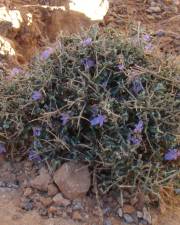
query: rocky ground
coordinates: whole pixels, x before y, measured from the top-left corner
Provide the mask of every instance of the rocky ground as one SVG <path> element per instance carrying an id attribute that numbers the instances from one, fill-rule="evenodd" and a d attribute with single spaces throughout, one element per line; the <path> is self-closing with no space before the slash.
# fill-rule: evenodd
<path id="1" fill-rule="evenodd" d="M 33 165 L 32 161 L 18 162 L 14 163 L 1 158 L 0 171 L 0 209 L 1 225 L 30 225 L 34 224 L 39 225 L 43 224 L 50 225 L 76 225 L 74 224 L 83 225 L 125 225 L 130 224 L 135 225 L 147 225 L 151 224 L 158 225 L 164 224 L 169 225 L 178 225 L 180 220 L 180 209 L 172 209 L 166 214 L 161 214 L 159 209 L 154 210 L 148 208 L 148 199 L 139 191 L 135 193 L 128 191 L 127 188 L 123 189 L 120 194 L 117 194 L 112 192 L 105 196 L 100 196 L 92 182 L 91 181 L 91 175 L 86 167 L 83 165 L 71 163 L 67 163 L 62 166 L 53 174 L 40 164 Z"/>
<path id="2" fill-rule="evenodd" d="M 33 165 L 31 161 L 10 162 L 1 157 L 0 162 L 0 225 L 39 225 L 43 224 L 48 225 L 73 225 L 77 224 L 90 225 L 96 225 L 100 224 L 109 225 L 121 225 L 134 224 L 176 225 L 180 225 L 180 209 L 176 208 L 172 208 L 167 211 L 163 208 L 154 210 L 148 208 L 149 199 L 144 196 L 140 190 L 135 193 L 130 192 L 126 186 L 117 197 L 114 192 L 102 197 L 98 192 L 96 185 L 86 167 L 78 164 L 77 168 L 73 165 L 66 165 L 53 174 L 51 168 L 45 169 L 41 164 Z M 61 31 L 68 33 L 76 33 L 80 31 L 81 27 L 88 28 L 93 22 L 88 17 L 80 13 L 74 12 L 66 12 L 59 9 L 54 10 L 40 6 L 45 4 L 45 1 L 20 1 L 22 0 L 4 1 L 0 1 L 0 40 L 1 44 L 0 55 L 0 68 L 4 68 L 8 70 L 16 66 L 27 67 L 32 57 L 48 45 L 52 45 Z M 171 54 L 179 64 L 180 42 L 180 18 L 179 14 L 180 0 L 129 0 L 125 1 L 121 0 L 111 0 L 110 8 L 103 21 L 100 22 L 100 26 L 113 27 L 128 36 L 132 35 L 131 32 L 140 30 L 150 34 L 153 39 L 153 45 L 158 47 L 159 54 Z M 11 50 L 14 54 L 8 56 L 2 55 L 3 43 L 9 44 Z M 19 18 L 13 19 L 15 25 L 12 26 L 13 13 L 9 18 L 8 13 L 12 13 L 15 8 Z M 77 171 L 76 176 L 72 176 L 70 171 Z M 180 200 L 176 198 L 178 203 L 175 204 L 180 206 Z M 9 11 L 4 8 L 4 4 L 8 7 Z M 41 3 L 38 7 L 34 7 L 37 3 Z"/>

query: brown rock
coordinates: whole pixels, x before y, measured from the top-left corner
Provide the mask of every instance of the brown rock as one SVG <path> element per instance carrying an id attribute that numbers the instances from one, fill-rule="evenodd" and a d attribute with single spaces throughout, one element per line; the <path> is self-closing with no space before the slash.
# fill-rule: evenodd
<path id="1" fill-rule="evenodd" d="M 45 207 L 49 207 L 53 202 L 53 200 L 49 197 L 42 197 L 41 196 L 40 201 Z"/>
<path id="2" fill-rule="evenodd" d="M 112 225 L 121 225 L 121 224 L 120 220 L 114 217 L 110 217 L 110 221 Z"/>
<path id="3" fill-rule="evenodd" d="M 54 196 L 59 192 L 57 187 L 53 184 L 49 184 L 48 187 L 48 196 Z"/>
<path id="4" fill-rule="evenodd" d="M 30 188 L 26 188 L 24 192 L 24 196 L 27 197 L 28 197 L 33 194 L 33 190 Z"/>
<path id="5" fill-rule="evenodd" d="M 124 205 L 123 210 L 124 213 L 130 214 L 134 212 L 135 210 L 135 208 L 133 206 L 129 205 Z"/>
<path id="6" fill-rule="evenodd" d="M 70 215 L 71 215 L 73 211 L 71 207 L 68 207 L 66 210 L 67 214 Z"/>
<path id="7" fill-rule="evenodd" d="M 45 168 L 41 168 L 40 173 L 40 175 L 36 177 L 36 178 L 31 181 L 31 187 L 32 187 L 41 191 L 47 191 L 48 189 L 48 184 L 50 183 L 51 179 L 51 178 L 48 172 Z"/>
<path id="8" fill-rule="evenodd" d="M 53 201 L 55 205 L 59 206 L 63 206 L 66 207 L 72 203 L 67 199 L 63 198 L 62 194 L 60 193 L 58 194 L 53 197 Z"/>
<path id="9" fill-rule="evenodd" d="M 50 206 L 48 209 L 48 213 L 53 214 L 55 214 L 57 212 L 57 208 L 54 206 Z"/>
<path id="10" fill-rule="evenodd" d="M 147 11 L 151 13 L 160 13 L 161 12 L 161 8 L 158 6 L 151 6 L 153 7 L 149 7 L 149 9 Z"/>
<path id="11" fill-rule="evenodd" d="M 74 211 L 72 215 L 72 219 L 75 220 L 81 221 L 82 220 L 82 216 L 79 211 Z"/>
<path id="12" fill-rule="evenodd" d="M 72 200 L 85 195 L 88 191 L 90 187 L 91 182 L 90 179 L 90 174 L 88 170 L 87 166 L 84 165 L 71 162 L 67 163 L 66 163 L 59 168 L 56 172 L 54 176 L 54 180 L 57 185 L 62 193 L 68 198 Z"/>

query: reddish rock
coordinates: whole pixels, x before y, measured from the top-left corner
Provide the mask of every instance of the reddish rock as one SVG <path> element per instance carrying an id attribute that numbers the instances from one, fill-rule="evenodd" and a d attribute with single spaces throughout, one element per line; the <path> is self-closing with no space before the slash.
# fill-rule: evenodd
<path id="1" fill-rule="evenodd" d="M 51 214 L 56 214 L 57 212 L 57 208 L 54 206 L 50 206 L 48 209 L 48 213 Z"/>
<path id="2" fill-rule="evenodd" d="M 54 196 L 59 192 L 57 187 L 53 184 L 49 184 L 48 187 L 48 196 Z"/>
<path id="3" fill-rule="evenodd" d="M 78 211 L 74 211 L 72 215 L 72 219 L 75 220 L 81 221 L 82 220 L 82 216 L 80 212 Z"/>
<path id="4" fill-rule="evenodd" d="M 129 214 L 133 213 L 135 210 L 136 209 L 132 206 L 127 204 L 128 205 L 124 205 L 123 208 L 123 212 Z"/>
<path id="5" fill-rule="evenodd" d="M 58 194 L 53 197 L 53 201 L 56 206 L 61 206 L 66 207 L 72 203 L 67 199 L 63 198 L 62 194 L 60 193 Z"/>
<path id="6" fill-rule="evenodd" d="M 84 165 L 71 162 L 63 164 L 55 173 L 54 176 L 54 180 L 60 190 L 64 195 L 67 198 L 72 200 L 85 195 L 88 191 L 90 187 L 91 182 L 90 179 L 90 174 L 87 166 Z"/>
<path id="7" fill-rule="evenodd" d="M 53 202 L 53 200 L 49 197 L 42 197 L 41 196 L 40 201 L 45 207 L 49 207 Z"/>
<path id="8" fill-rule="evenodd" d="M 41 168 L 40 173 L 40 175 L 35 178 L 31 181 L 31 187 L 32 187 L 41 191 L 48 191 L 48 186 L 51 181 L 51 178 L 48 172 L 45 168 Z"/>
<path id="9" fill-rule="evenodd" d="M 28 197 L 33 194 L 33 190 L 30 188 L 26 188 L 24 191 L 24 196 L 27 197 Z"/>

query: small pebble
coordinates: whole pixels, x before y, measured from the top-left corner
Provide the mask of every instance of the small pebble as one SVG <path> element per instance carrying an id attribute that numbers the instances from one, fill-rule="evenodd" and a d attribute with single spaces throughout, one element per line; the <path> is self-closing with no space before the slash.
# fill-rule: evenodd
<path id="1" fill-rule="evenodd" d="M 135 210 L 136 209 L 132 206 L 127 204 L 123 206 L 123 212 L 126 214 L 130 214 L 134 212 Z"/>
<path id="2" fill-rule="evenodd" d="M 42 197 L 41 196 L 40 201 L 45 207 L 48 207 L 52 204 L 53 200 L 49 197 Z"/>
<path id="3" fill-rule="evenodd" d="M 28 196 L 32 195 L 33 192 L 31 188 L 26 188 L 24 192 L 24 196 L 26 197 L 30 197 Z"/>
<path id="4" fill-rule="evenodd" d="M 137 217 L 139 218 L 143 218 L 143 213 L 141 211 L 137 211 Z"/>
<path id="5" fill-rule="evenodd" d="M 66 207 L 71 204 L 71 201 L 67 199 L 64 198 L 61 193 L 56 194 L 53 198 L 53 201 L 55 205 L 60 206 Z"/>
<path id="6" fill-rule="evenodd" d="M 148 222 L 145 220 L 141 220 L 139 224 L 140 225 L 148 225 Z"/>
<path id="7" fill-rule="evenodd" d="M 46 208 L 40 208 L 38 211 L 41 216 L 47 216 L 48 212 Z"/>
<path id="8" fill-rule="evenodd" d="M 149 7 L 147 11 L 151 13 L 160 13 L 161 12 L 161 8 L 158 6 L 151 6 L 153 7 Z"/>
<path id="9" fill-rule="evenodd" d="M 123 216 L 126 222 L 128 223 L 132 223 L 134 221 L 132 217 L 128 214 L 124 214 L 124 216 Z"/>
<path id="10" fill-rule="evenodd" d="M 32 200 L 28 199 L 26 199 L 22 202 L 21 207 L 21 208 L 27 211 L 29 211 L 33 209 L 33 204 Z"/>
<path id="11" fill-rule="evenodd" d="M 73 204 L 72 208 L 73 206 L 73 210 L 78 210 L 83 209 L 83 205 L 82 205 L 81 201 L 77 200 L 74 200 L 72 204 Z"/>
<path id="12" fill-rule="evenodd" d="M 48 213 L 53 214 L 55 214 L 57 212 L 57 208 L 53 206 L 50 206 L 48 209 Z"/>
<path id="13" fill-rule="evenodd" d="M 53 184 L 49 184 L 48 187 L 48 195 L 50 196 L 54 196 L 59 192 L 57 187 Z"/>
<path id="14" fill-rule="evenodd" d="M 76 220 L 81 221 L 82 220 L 82 216 L 80 212 L 78 211 L 74 211 L 72 217 L 73 220 Z"/>
<path id="15" fill-rule="evenodd" d="M 122 217 L 123 216 L 123 212 L 121 208 L 119 208 L 117 212 L 119 217 Z"/>
<path id="16" fill-rule="evenodd" d="M 111 219 L 105 219 L 104 221 L 104 225 L 112 225 L 112 224 L 110 220 Z"/>

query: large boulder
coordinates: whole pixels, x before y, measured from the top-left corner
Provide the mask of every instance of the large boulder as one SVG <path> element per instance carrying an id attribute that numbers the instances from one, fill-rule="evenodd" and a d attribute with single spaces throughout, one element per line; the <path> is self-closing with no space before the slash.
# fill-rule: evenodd
<path id="1" fill-rule="evenodd" d="M 69 162 L 64 164 L 55 172 L 54 177 L 54 181 L 60 190 L 64 195 L 67 198 L 72 200 L 82 196 L 86 195 L 89 189 L 91 184 L 90 175 L 88 168 L 88 167 L 82 164 L 71 162 Z"/>

